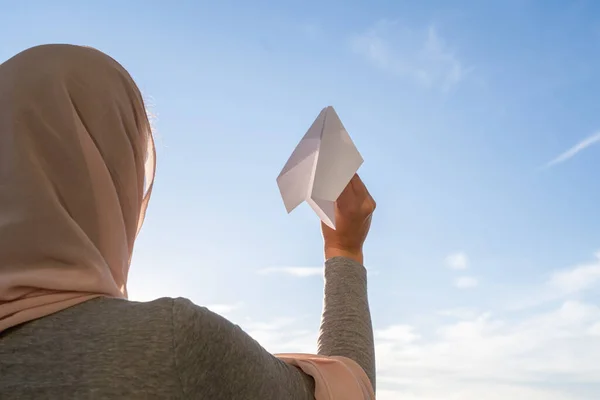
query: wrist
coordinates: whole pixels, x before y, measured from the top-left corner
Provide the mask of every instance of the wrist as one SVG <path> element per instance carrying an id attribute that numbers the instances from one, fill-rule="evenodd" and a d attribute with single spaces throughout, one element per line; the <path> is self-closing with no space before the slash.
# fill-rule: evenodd
<path id="1" fill-rule="evenodd" d="M 343 257 L 351 259 L 358 262 L 362 265 L 364 262 L 364 258 L 362 249 L 358 250 L 353 250 L 334 248 L 325 248 L 325 261 L 335 257 Z"/>

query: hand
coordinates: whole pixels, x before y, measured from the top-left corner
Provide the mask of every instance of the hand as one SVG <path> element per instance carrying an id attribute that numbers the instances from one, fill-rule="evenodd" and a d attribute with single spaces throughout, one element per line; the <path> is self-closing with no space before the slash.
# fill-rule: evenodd
<path id="1" fill-rule="evenodd" d="M 324 241 L 325 259 L 341 256 L 353 259 L 363 264 L 363 254 L 362 249 L 370 228 L 372 215 L 376 207 L 376 203 L 369 193 L 364 184 L 356 173 L 339 197 L 335 204 L 335 218 L 336 228 L 335 230 L 322 223 L 322 230 Z"/>

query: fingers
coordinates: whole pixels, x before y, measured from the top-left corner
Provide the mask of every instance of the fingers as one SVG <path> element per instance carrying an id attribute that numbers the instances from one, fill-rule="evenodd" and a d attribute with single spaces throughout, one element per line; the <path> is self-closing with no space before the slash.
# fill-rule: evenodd
<path id="1" fill-rule="evenodd" d="M 335 204 L 341 209 L 356 208 L 368 208 L 370 212 L 374 211 L 376 205 L 374 200 L 371 196 L 363 182 L 357 174 L 355 174 L 340 195 Z"/>
<path id="2" fill-rule="evenodd" d="M 358 195 L 361 199 L 367 206 L 372 213 L 376 207 L 376 202 L 370 194 L 364 183 L 356 173 L 353 179 L 353 184 L 356 192 L 361 194 Z"/>
<path id="3" fill-rule="evenodd" d="M 363 182 L 360 178 L 358 174 L 355 174 L 351 181 L 352 184 L 355 192 L 358 196 L 362 197 L 369 196 L 368 190 L 367 189 Z"/>
<path id="4" fill-rule="evenodd" d="M 372 204 L 373 208 L 374 209 L 376 205 L 374 200 L 372 196 L 370 194 L 366 186 L 362 180 L 356 173 L 353 179 L 353 185 L 357 193 L 360 193 L 360 197 L 365 198 L 368 203 Z"/>
<path id="5" fill-rule="evenodd" d="M 355 175 L 346 186 L 338 198 L 336 204 L 339 208 L 344 209 L 352 205 L 355 201 L 355 192 L 353 184 L 353 180 L 355 179 L 356 175 Z"/>

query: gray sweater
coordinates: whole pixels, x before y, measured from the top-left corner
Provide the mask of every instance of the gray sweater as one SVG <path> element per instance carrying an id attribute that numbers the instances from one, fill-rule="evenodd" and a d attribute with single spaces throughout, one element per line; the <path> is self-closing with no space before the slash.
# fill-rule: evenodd
<path id="1" fill-rule="evenodd" d="M 313 400 L 314 381 L 298 369 L 282 362 L 269 353 L 239 327 L 218 315 L 183 298 L 164 298 L 145 303 L 109 298 L 97 298 L 46 317 L 20 325 L 0 333 L 0 399 L 38 400 L 47 399 L 105 399 L 308 400 Z M 375 376 L 373 335 L 367 296 L 366 269 L 350 259 L 338 257 L 327 261 L 325 268 L 325 300 L 318 345 L 318 354 L 346 356 L 358 362 L 374 384 Z"/>

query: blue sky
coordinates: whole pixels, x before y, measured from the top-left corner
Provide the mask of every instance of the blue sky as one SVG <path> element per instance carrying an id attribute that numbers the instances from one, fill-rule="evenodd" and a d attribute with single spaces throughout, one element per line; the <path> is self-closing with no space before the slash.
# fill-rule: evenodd
<path id="1" fill-rule="evenodd" d="M 598 129 L 600 74 L 600 4 L 591 1 L 509 0 L 497 3 L 469 1 L 309 1 L 303 2 L 179 1 L 176 6 L 157 1 L 52 2 L 0 0 L 0 61 L 38 43 L 64 42 L 94 46 L 118 59 L 135 77 L 156 117 L 158 173 L 147 221 L 139 240 L 130 277 L 131 298 L 142 300 L 163 296 L 183 296 L 221 312 L 245 328 L 271 351 L 314 351 L 321 306 L 322 280 L 316 269 L 323 263 L 318 219 L 306 205 L 287 215 L 274 180 L 288 157 L 322 107 L 333 104 L 365 160 L 360 173 L 378 203 L 365 258 L 370 274 L 370 297 L 378 345 L 379 393 L 380 399 L 458 400 L 485 399 L 569 400 L 596 399 L 600 394 L 600 260 L 595 254 L 600 248 L 600 197 Z"/>

